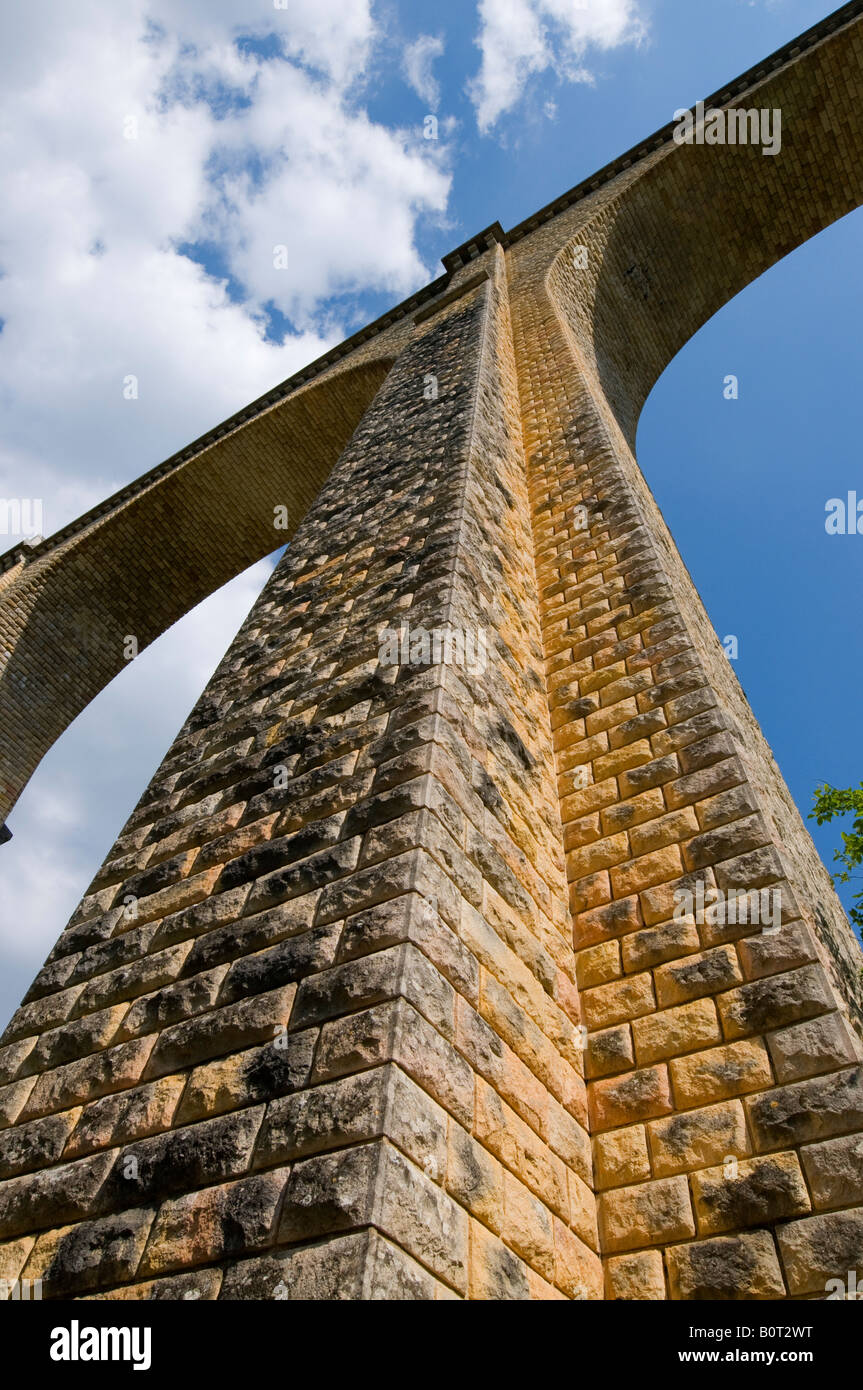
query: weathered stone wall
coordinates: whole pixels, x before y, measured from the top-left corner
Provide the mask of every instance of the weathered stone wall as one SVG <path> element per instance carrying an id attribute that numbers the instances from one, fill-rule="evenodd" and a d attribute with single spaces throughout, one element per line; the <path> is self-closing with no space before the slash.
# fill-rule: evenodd
<path id="1" fill-rule="evenodd" d="M 648 387 L 685 335 L 817 222 L 860 202 L 859 178 L 812 110 L 841 105 L 843 88 L 863 64 L 858 25 L 819 48 L 806 75 L 788 65 L 740 103 L 782 107 L 790 153 L 784 167 L 753 149 L 694 147 L 660 152 L 512 248 L 509 255 L 516 348 L 522 387 L 551 706 L 582 1004 L 590 1034 L 588 1061 L 595 1170 L 608 1297 L 697 1298 L 812 1296 L 863 1263 L 861 975 L 858 943 L 627 443 Z M 782 896 L 780 931 L 680 911 L 700 881 L 705 890 L 769 890 Z M 710 229 L 727 221 L 740 184 L 741 254 L 714 256 Z M 819 165 L 819 199 L 811 201 L 811 170 Z M 708 205 L 702 195 L 714 182 L 720 195 Z"/>
<path id="2" fill-rule="evenodd" d="M 824 1297 L 826 1280 L 863 1272 L 863 1097 L 859 947 L 630 450 L 638 414 L 652 381 L 699 322 L 792 246 L 862 200 L 863 132 L 841 104 L 863 75 L 858 4 L 729 89 L 735 100 L 785 108 L 785 157 L 672 146 L 667 133 L 508 237 L 497 225 L 445 258 L 447 274 L 351 346 L 334 375 L 258 410 L 119 504 L 0 576 L 0 621 L 16 749 L 1 748 L 8 804 L 64 720 L 110 676 L 112 656 L 51 674 L 73 692 L 47 728 L 38 703 L 28 731 L 26 685 L 49 668 L 42 637 L 98 607 L 142 518 L 165 517 L 164 499 L 202 487 L 212 521 L 200 535 L 189 508 L 176 592 L 153 614 L 148 639 L 203 585 L 262 543 L 271 511 L 292 488 L 293 541 L 0 1043 L 0 1278 L 43 1278 L 45 1297 L 703 1299 Z M 781 894 L 781 923 L 723 922 L 697 908 L 698 889 Z M 256 488 L 234 548 L 217 559 L 225 502 L 249 458 L 257 462 Z M 410 648 L 423 630 L 467 636 L 462 661 Z M 710 237 L 742 209 L 755 232 L 718 259 Z M 144 601 L 138 591 L 99 618 L 106 641 Z M 403 625 L 409 637 L 396 662 L 381 636 Z"/>
<path id="3" fill-rule="evenodd" d="M 38 762 L 77 715 L 129 661 L 129 638 L 134 638 L 139 652 L 207 595 L 290 538 L 336 462 L 391 365 L 386 342 L 378 342 L 379 359 L 364 363 L 360 351 L 350 367 L 333 368 L 320 379 L 298 388 L 277 405 L 264 408 L 247 423 L 221 430 L 186 460 L 166 465 L 120 500 L 85 519 L 60 543 L 49 539 L 0 576 L 0 822 L 6 818 Z"/>
<path id="4" fill-rule="evenodd" d="M 502 253 L 488 253 L 491 278 L 430 320 L 399 361 L 4 1038 L 1 1059 L 6 1130 L 0 1135 L 0 1213 L 3 1269 L 42 1279 L 48 1297 L 114 1288 L 117 1297 L 270 1297 L 285 1287 L 292 1297 L 589 1297 L 601 1288 L 575 983 L 551 753 Z M 405 621 L 414 628 L 484 629 L 491 643 L 486 669 L 379 665 L 379 630 Z"/>
<path id="5" fill-rule="evenodd" d="M 774 768 L 765 764 L 704 654 L 721 650 L 623 442 L 607 430 L 550 295 L 513 279 L 518 359 L 532 382 L 533 414 L 526 417 L 548 676 L 582 1005 L 589 1034 L 590 1117 L 608 1298 L 771 1298 L 814 1294 L 861 1263 L 863 1251 L 859 1150 L 863 1111 L 863 1052 L 847 1021 L 850 999 L 818 939 L 820 887 L 797 874 L 803 892 L 796 896 L 786 871 L 787 849 L 770 795 Z M 781 894 L 782 926 L 777 933 L 678 910 L 680 890 L 695 892 L 699 879 L 706 889 L 770 889 Z"/>

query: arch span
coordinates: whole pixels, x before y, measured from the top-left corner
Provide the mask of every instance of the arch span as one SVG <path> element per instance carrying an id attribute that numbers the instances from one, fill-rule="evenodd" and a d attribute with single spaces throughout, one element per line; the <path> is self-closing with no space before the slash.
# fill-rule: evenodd
<path id="1" fill-rule="evenodd" d="M 125 665 L 131 653 L 143 649 L 199 602 L 292 536 L 385 378 L 394 358 L 381 356 L 331 370 L 216 438 L 176 466 L 156 470 L 118 498 L 40 546 L 29 559 L 23 547 L 10 557 L 16 562 L 0 576 L 0 818 L 2 824 L 44 754 L 80 712 Z"/>
<path id="2" fill-rule="evenodd" d="M 629 444 L 633 448 L 639 415 L 653 385 L 679 350 L 708 319 L 752 281 L 801 244 L 863 203 L 863 115 L 858 98 L 863 68 L 863 22 L 857 14 L 807 50 L 787 57 L 768 75 L 739 90 L 721 92 L 703 104 L 725 110 L 756 110 L 779 114 L 781 144 L 777 154 L 765 154 L 762 144 L 678 144 L 669 140 L 587 202 L 556 253 L 547 275 L 548 291 L 574 337 L 583 364 L 608 403 Z M 574 253 L 576 246 L 587 249 L 586 265 Z"/>

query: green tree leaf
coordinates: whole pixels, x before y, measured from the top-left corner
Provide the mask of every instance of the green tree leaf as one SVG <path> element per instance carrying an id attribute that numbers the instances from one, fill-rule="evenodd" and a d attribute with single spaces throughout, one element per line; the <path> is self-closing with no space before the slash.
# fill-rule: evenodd
<path id="1" fill-rule="evenodd" d="M 852 872 L 863 864 L 863 783 L 857 788 L 837 789 L 824 782 L 815 789 L 813 809 L 809 817 L 821 825 L 850 814 L 854 815 L 852 831 L 840 831 L 842 847 L 834 852 L 834 862 L 843 866 L 833 877 L 833 882 L 848 883 L 863 876 Z M 863 931 L 863 890 L 854 896 L 849 914 L 851 921 Z"/>

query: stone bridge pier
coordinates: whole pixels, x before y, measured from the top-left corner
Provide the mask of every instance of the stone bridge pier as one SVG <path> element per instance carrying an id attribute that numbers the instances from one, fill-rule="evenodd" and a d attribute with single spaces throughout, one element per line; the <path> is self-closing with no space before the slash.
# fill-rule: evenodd
<path id="1" fill-rule="evenodd" d="M 786 253 L 863 202 L 863 3 L 852 3 L 709 99 L 706 107 L 782 111 L 782 150 L 768 158 L 757 145 L 678 145 L 670 125 L 508 233 L 496 223 L 443 259 L 444 275 L 353 338 L 54 537 L 0 558 L 0 820 L 8 817 L 44 752 L 123 665 L 129 636 L 142 647 L 227 579 L 289 538 L 291 543 L 0 1041 L 0 1280 L 41 1279 L 46 1299 L 809 1299 L 863 1268 L 863 1075 L 861 950 L 633 456 L 640 408 L 670 359 L 714 312 Z"/>

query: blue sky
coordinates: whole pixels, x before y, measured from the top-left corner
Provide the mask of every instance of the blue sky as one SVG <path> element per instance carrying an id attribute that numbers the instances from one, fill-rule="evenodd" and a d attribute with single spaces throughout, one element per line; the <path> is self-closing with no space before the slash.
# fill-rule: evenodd
<path id="1" fill-rule="evenodd" d="M 234 0 L 81 0 L 74 8 L 54 2 L 0 15 L 0 159 L 5 195 L 0 227 L 0 496 L 41 496 L 49 533 L 211 426 L 440 272 L 439 257 L 493 220 L 512 226 L 825 15 L 823 0 L 469 0 L 290 0 L 286 9 Z M 858 212 L 787 258 L 718 314 L 671 364 L 646 405 L 638 435 L 639 459 L 720 635 L 739 637 L 737 672 L 801 810 L 808 811 L 815 783 L 858 784 L 863 778 L 863 739 L 853 702 L 861 675 L 860 589 L 863 537 L 826 535 L 825 501 L 863 487 L 859 455 L 861 286 Z M 264 562 L 215 595 L 147 651 L 90 706 L 46 758 L 10 819 L 15 839 L 0 850 L 0 1024 L 13 1011 L 269 572 Z M 839 830 L 825 826 L 814 837 L 829 868 Z M 124 401 L 120 384 L 130 372 L 140 379 L 138 400 Z M 272 247 L 284 243 L 289 271 L 273 273 Z M 423 140 L 423 118 L 435 113 L 440 139 Z M 740 399 L 724 400 L 723 379 L 739 377 Z"/>

